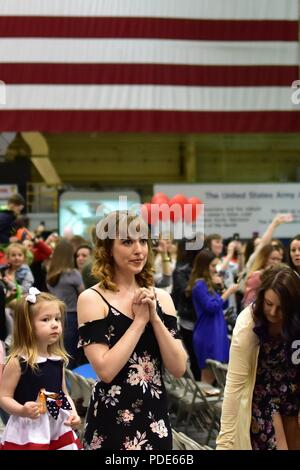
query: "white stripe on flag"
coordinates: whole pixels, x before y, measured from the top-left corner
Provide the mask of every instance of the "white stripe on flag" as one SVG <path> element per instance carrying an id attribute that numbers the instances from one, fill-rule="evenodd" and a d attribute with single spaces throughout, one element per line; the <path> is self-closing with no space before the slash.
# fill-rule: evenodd
<path id="1" fill-rule="evenodd" d="M 298 65 L 299 53 L 299 47 L 297 42 L 256 41 L 251 42 L 213 41 L 146 40 L 95 39 L 21 39 L 0 39 L 0 62 L 15 63 L 142 63 L 208 65 Z"/>
<path id="2" fill-rule="evenodd" d="M 206 19 L 229 19 L 284 20 L 298 20 L 298 0 L 174 0 L 53 0 L 49 1 L 41 0 L 1 0 L 1 15 L 36 16 L 91 16 L 148 17 Z"/>
<path id="3" fill-rule="evenodd" d="M 295 109 L 291 99 L 291 87 L 199 87 L 157 86 L 103 85 L 98 86 L 90 85 L 6 85 L 6 104 L 0 106 L 1 110 L 19 110 L 23 109 L 32 110 L 44 109 L 53 110 L 167 110 L 190 111 L 254 111 L 291 110 Z"/>

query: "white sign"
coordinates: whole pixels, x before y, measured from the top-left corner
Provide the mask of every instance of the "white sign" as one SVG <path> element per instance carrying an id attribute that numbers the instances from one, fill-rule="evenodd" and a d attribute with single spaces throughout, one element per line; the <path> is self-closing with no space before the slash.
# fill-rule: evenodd
<path id="1" fill-rule="evenodd" d="M 18 192 L 18 190 L 17 185 L 8 185 L 0 184 L 0 197 L 1 203 L 5 202 L 14 194 Z"/>
<path id="2" fill-rule="evenodd" d="M 251 238 L 254 231 L 262 235 L 277 213 L 291 213 L 294 219 L 290 222 L 280 225 L 273 234 L 277 238 L 291 238 L 300 232 L 300 184 L 290 184 L 159 184 L 154 186 L 154 193 L 163 192 L 170 198 L 177 194 L 182 194 L 189 198 L 195 196 L 201 199 L 205 206 L 204 217 L 205 234 L 218 233 L 225 238 L 230 238 L 235 233 L 239 233 L 241 238 Z"/>

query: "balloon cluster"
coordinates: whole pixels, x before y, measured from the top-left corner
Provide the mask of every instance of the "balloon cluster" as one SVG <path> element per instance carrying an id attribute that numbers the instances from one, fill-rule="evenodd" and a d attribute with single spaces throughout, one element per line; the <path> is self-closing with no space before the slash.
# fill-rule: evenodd
<path id="1" fill-rule="evenodd" d="M 188 198 L 182 194 L 177 194 L 170 199 L 162 192 L 159 192 L 154 194 L 150 202 L 144 203 L 141 208 L 141 215 L 148 224 L 155 225 L 159 220 L 163 221 L 167 221 L 169 220 L 174 223 L 181 221 L 185 223 L 194 223 L 202 212 L 203 208 L 203 202 L 195 196 Z"/>

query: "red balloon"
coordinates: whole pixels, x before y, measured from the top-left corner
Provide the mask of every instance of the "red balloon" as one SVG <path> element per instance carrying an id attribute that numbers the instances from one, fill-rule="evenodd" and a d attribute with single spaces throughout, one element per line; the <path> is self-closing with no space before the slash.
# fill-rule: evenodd
<path id="1" fill-rule="evenodd" d="M 165 221 L 170 220 L 170 215 L 169 204 L 165 202 L 164 202 L 159 205 L 159 219 Z"/>
<path id="2" fill-rule="evenodd" d="M 203 203 L 199 198 L 195 197 L 192 197 L 187 200 L 186 212 L 185 210 L 184 216 L 184 220 L 189 223 L 191 223 L 195 221 L 199 216 L 203 210 Z"/>
<path id="3" fill-rule="evenodd" d="M 194 196 L 189 198 L 188 199 L 188 203 L 194 204 L 192 203 L 199 204 L 203 204 L 203 203 L 198 197 Z"/>
<path id="4" fill-rule="evenodd" d="M 151 200 L 152 203 L 162 203 L 164 202 L 168 203 L 169 198 L 162 192 L 157 192 L 159 193 L 154 194 Z"/>
<path id="5" fill-rule="evenodd" d="M 155 202 L 152 203 L 153 208 L 152 211 L 154 210 L 160 220 L 168 220 L 169 216 L 168 215 L 168 199 L 166 199 L 163 197 L 157 197 L 155 201 Z"/>
<path id="6" fill-rule="evenodd" d="M 162 197 L 157 197 L 155 200 L 155 202 L 152 201 L 151 203 L 156 205 L 167 204 L 169 203 L 169 200 Z"/>
<path id="7" fill-rule="evenodd" d="M 187 198 L 182 194 L 178 194 L 174 196 L 169 203 L 172 201 L 172 203 L 177 203 L 181 205 L 182 206 L 187 203 Z"/>
<path id="8" fill-rule="evenodd" d="M 151 203 L 147 202 L 148 203 L 144 203 L 141 207 L 141 215 L 143 218 L 147 223 L 148 224 L 155 225 L 153 224 L 157 223 L 159 216 L 159 210 L 153 206 Z"/>
<path id="9" fill-rule="evenodd" d="M 170 219 L 174 222 L 178 222 L 176 221 L 182 220 L 183 216 L 183 208 L 181 204 L 171 199 L 169 202 L 170 212 Z"/>
<path id="10" fill-rule="evenodd" d="M 184 206 L 187 202 L 187 198 L 182 194 L 177 194 L 169 200 L 169 205 L 171 209 L 172 206 L 172 210 L 170 213 L 170 217 L 172 221 L 176 223 L 178 221 L 183 219 L 183 214 Z"/>

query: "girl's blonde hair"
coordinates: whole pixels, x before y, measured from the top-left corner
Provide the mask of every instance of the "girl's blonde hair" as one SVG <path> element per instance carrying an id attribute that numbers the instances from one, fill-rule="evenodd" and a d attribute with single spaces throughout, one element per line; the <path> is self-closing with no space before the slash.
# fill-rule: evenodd
<path id="1" fill-rule="evenodd" d="M 17 301 L 15 305 L 14 312 L 13 339 L 8 360 L 15 357 L 24 356 L 29 366 L 33 369 L 37 369 L 37 362 L 38 354 L 35 334 L 34 332 L 33 321 L 34 317 L 38 312 L 41 307 L 43 302 L 57 302 L 62 318 L 62 329 L 64 325 L 65 313 L 65 304 L 52 294 L 43 292 L 36 296 L 36 303 L 31 303 L 24 297 Z M 63 337 L 61 334 L 56 343 L 48 346 L 49 355 L 56 355 L 61 357 L 66 365 L 68 364 L 68 356 L 63 344 Z"/>
<path id="2" fill-rule="evenodd" d="M 23 245 L 22 244 L 17 242 L 12 242 L 14 243 L 11 243 L 7 246 L 6 251 L 5 249 L 7 255 L 9 256 L 10 251 L 15 248 L 19 249 L 22 253 L 24 257 L 24 260 L 26 260 L 27 254 L 27 248 Z"/>
<path id="3" fill-rule="evenodd" d="M 266 268 L 266 265 L 269 258 L 274 251 L 276 251 L 280 252 L 279 247 L 270 243 L 270 244 L 265 245 L 258 253 L 249 272 L 248 276 L 254 272 L 257 271 L 261 270 Z"/>
<path id="4" fill-rule="evenodd" d="M 114 239 L 108 236 L 103 239 L 103 234 L 108 234 L 109 227 L 118 237 L 124 226 L 129 226 L 133 221 L 134 222 L 138 232 L 147 239 L 148 249 L 148 254 L 147 261 L 141 272 L 136 275 L 136 280 L 140 287 L 149 287 L 153 285 L 153 275 L 154 271 L 153 266 L 153 256 L 151 240 L 149 236 L 149 231 L 146 223 L 140 216 L 124 211 L 116 211 L 109 214 L 100 225 L 99 230 L 97 227 L 97 236 L 94 253 L 94 261 L 92 271 L 93 276 L 99 280 L 99 286 L 102 288 L 117 292 L 117 286 L 113 280 L 114 274 L 114 261 L 111 253 L 114 241 Z"/>

